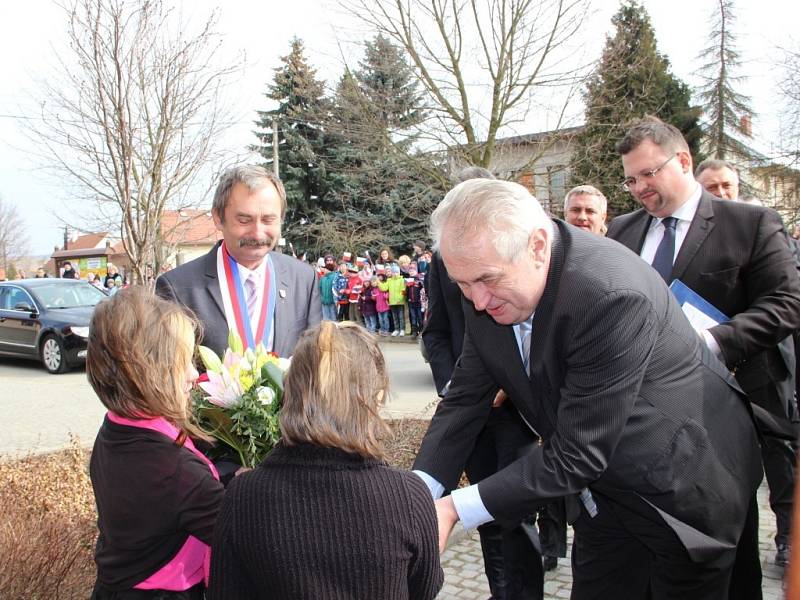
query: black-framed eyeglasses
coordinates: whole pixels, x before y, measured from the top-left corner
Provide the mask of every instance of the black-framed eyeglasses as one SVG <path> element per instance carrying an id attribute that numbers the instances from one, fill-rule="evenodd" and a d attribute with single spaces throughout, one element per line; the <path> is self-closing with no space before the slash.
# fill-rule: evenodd
<path id="1" fill-rule="evenodd" d="M 641 180 L 654 178 L 671 160 L 677 156 L 677 154 L 673 154 L 658 167 L 642 173 L 637 177 L 632 176 L 626 177 L 620 185 L 623 190 L 630 193 L 632 187 L 636 185 Z"/>

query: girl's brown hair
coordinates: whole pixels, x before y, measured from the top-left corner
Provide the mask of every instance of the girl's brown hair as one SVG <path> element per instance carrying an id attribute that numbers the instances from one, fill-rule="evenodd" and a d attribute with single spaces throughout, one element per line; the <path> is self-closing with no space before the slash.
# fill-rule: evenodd
<path id="1" fill-rule="evenodd" d="M 322 446 L 338 448 L 367 457 L 383 458 L 384 452 L 380 439 L 389 429 L 378 412 L 388 394 L 389 382 L 383 355 L 371 334 L 355 323 L 323 321 L 320 325 L 304 333 L 297 345 L 284 381 L 284 394 L 280 422 L 284 442 L 290 445 L 306 442 Z"/>
<path id="2" fill-rule="evenodd" d="M 179 305 L 156 296 L 146 288 L 134 286 L 122 290 L 96 306 L 91 320 L 86 361 L 87 378 L 103 404 L 114 413 L 127 418 L 163 417 L 175 425 L 185 434 L 208 439 L 194 422 L 189 400 L 185 388 L 187 370 L 192 363 L 195 337 L 199 330 L 199 323 Z"/>
<path id="3" fill-rule="evenodd" d="M 388 247 L 382 247 L 379 253 L 379 260 L 383 260 L 381 259 L 381 255 L 385 250 L 387 253 L 387 261 L 394 261 L 393 254 L 392 250 Z"/>

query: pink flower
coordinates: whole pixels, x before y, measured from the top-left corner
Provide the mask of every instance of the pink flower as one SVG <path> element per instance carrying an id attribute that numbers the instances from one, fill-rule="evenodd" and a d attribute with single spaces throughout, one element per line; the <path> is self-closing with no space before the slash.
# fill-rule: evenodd
<path id="1" fill-rule="evenodd" d="M 216 373 L 212 371 L 207 371 L 208 381 L 197 383 L 208 395 L 208 401 L 223 408 L 232 408 L 238 405 L 244 392 L 243 388 L 240 382 L 230 374 L 226 369 L 220 373 Z"/>

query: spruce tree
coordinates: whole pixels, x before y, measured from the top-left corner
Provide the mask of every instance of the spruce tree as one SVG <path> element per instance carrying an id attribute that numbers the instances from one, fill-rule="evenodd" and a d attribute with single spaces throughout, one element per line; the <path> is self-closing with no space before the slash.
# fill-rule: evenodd
<path id="1" fill-rule="evenodd" d="M 304 237 L 302 226 L 324 208 L 324 199 L 327 189 L 327 169 L 324 159 L 326 140 L 323 124 L 329 113 L 329 103 L 325 95 L 324 82 L 317 79 L 316 72 L 307 61 L 302 40 L 293 38 L 289 55 L 281 58 L 283 64 L 275 70 L 274 82 L 269 86 L 266 96 L 279 104 L 274 110 L 258 111 L 257 131 L 254 132 L 260 143 L 252 147 L 266 159 L 265 167 L 272 168 L 273 150 L 273 120 L 277 121 L 279 136 L 279 173 L 286 189 L 288 207 L 285 228 L 287 238 Z M 301 246 L 307 245 L 308 240 L 302 240 Z"/>
<path id="2" fill-rule="evenodd" d="M 699 59 L 705 61 L 699 70 L 703 83 L 698 91 L 699 102 L 705 107 L 704 140 L 704 150 L 710 155 L 720 158 L 738 160 L 751 158 L 752 153 L 749 147 L 740 140 L 750 136 L 751 132 L 743 123 L 743 117 L 749 118 L 752 114 L 748 97 L 736 91 L 735 86 L 742 82 L 743 78 L 734 74 L 740 64 L 733 27 L 735 20 L 733 8 L 733 0 L 717 0 L 718 4 L 714 12 L 708 46 L 699 54 Z"/>
<path id="3" fill-rule="evenodd" d="M 649 16 L 641 5 L 634 0 L 627 0 L 611 20 L 616 29 L 614 35 L 608 38 L 599 63 L 589 80 L 584 94 L 585 108 L 585 128 L 576 136 L 571 164 L 571 180 L 574 185 L 591 184 L 601 189 L 609 201 L 609 217 L 639 208 L 636 200 L 620 188 L 623 172 L 620 158 L 615 149 L 616 144 L 624 135 L 627 124 L 633 119 L 652 114 L 673 125 L 683 133 L 697 162 L 699 157 L 701 131 L 698 123 L 699 109 L 691 107 L 691 95 L 689 87 L 671 73 L 669 60 L 658 52 L 655 35 Z"/>
<path id="4" fill-rule="evenodd" d="M 444 179 L 431 158 L 413 152 L 414 129 L 426 116 L 415 78 L 400 50 L 381 35 L 365 43 L 365 53 L 356 72 L 347 70 L 337 85 L 331 117 L 326 128 L 330 142 L 327 146 L 330 189 L 325 201 L 330 211 L 321 222 L 317 237 L 336 250 L 352 250 L 359 253 L 366 249 L 388 245 L 396 249 L 406 250 L 411 240 L 427 237 L 427 219 L 442 191 L 439 181 Z"/>

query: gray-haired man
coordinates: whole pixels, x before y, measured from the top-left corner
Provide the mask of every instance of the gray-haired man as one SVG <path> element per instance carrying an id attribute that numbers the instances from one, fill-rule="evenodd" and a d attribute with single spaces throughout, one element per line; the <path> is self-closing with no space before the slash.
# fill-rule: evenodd
<path id="1" fill-rule="evenodd" d="M 281 227 L 286 211 L 286 194 L 281 180 L 261 166 L 238 166 L 223 173 L 214 196 L 212 214 L 216 228 L 222 233 L 223 240 L 207 254 L 160 276 L 156 282 L 156 291 L 163 297 L 179 302 L 192 310 L 204 324 L 203 344 L 220 354 L 227 347 L 228 330 L 237 331 L 245 344 L 249 347 L 261 342 L 270 350 L 281 356 L 290 356 L 301 332 L 321 321 L 321 307 L 315 271 L 312 267 L 292 257 L 272 252 L 281 236 Z"/>

